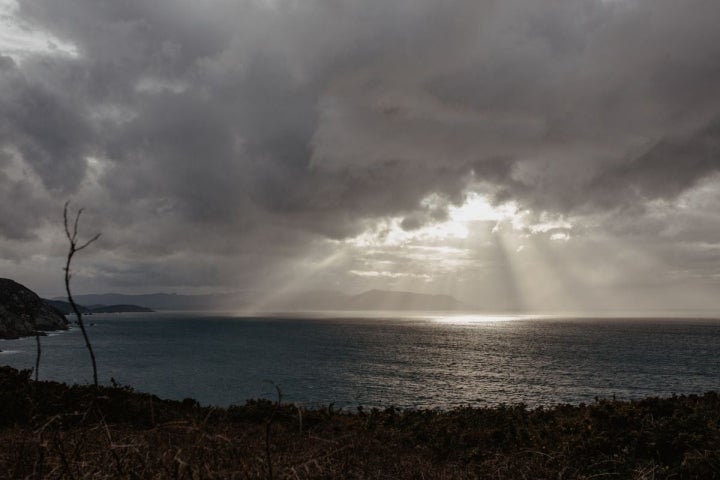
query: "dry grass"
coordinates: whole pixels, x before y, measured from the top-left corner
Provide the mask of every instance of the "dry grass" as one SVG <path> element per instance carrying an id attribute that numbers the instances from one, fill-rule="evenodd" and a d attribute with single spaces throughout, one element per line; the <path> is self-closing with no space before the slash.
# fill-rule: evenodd
<path id="1" fill-rule="evenodd" d="M 659 479 L 682 478 L 707 479 L 720 478 L 720 400 L 716 394 L 627 402 L 602 401 L 589 405 L 530 410 L 520 406 L 457 409 L 450 411 L 403 411 L 391 409 L 352 413 L 325 409 L 301 410 L 290 404 L 278 405 L 269 401 L 252 401 L 225 409 L 202 408 L 192 401 L 174 402 L 120 388 L 100 388 L 96 395 L 91 387 L 73 387 L 51 382 L 31 382 L 27 373 L 0 366 L 0 478 L 141 479 L 249 479 L 270 478 L 281 479 L 459 479 L 482 478 L 507 479 L 604 479 L 608 478 Z M 265 438 L 271 418 L 270 457 L 272 464 L 268 465 Z"/>

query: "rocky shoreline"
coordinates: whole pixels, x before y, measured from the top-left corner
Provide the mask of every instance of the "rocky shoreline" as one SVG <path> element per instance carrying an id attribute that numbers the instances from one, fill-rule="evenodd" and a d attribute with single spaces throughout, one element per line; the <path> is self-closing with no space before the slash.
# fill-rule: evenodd
<path id="1" fill-rule="evenodd" d="M 63 330 L 68 329 L 68 321 L 62 313 L 48 304 L 36 294 L 26 287 L 10 279 L 0 278 L 0 339 L 10 339 L 34 335 L 39 332 L 43 334 L 48 331 Z"/>

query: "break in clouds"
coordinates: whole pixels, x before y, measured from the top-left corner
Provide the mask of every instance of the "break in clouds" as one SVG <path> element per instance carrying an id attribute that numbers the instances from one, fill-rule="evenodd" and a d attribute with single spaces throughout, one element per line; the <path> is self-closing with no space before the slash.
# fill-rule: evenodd
<path id="1" fill-rule="evenodd" d="M 77 291 L 250 291 L 387 288 L 451 294 L 486 309 L 711 308 L 718 289 L 720 212 L 720 5 L 714 0 L 558 0 L 342 1 L 338 0 L 172 1 L 25 0 L 18 5 L 6 2 L 0 37 L 0 259 L 3 273 L 50 295 L 59 292 L 64 244 L 59 227 L 64 200 L 87 209 L 81 228 L 88 234 L 102 231 L 102 239 L 79 260 L 75 279 Z"/>

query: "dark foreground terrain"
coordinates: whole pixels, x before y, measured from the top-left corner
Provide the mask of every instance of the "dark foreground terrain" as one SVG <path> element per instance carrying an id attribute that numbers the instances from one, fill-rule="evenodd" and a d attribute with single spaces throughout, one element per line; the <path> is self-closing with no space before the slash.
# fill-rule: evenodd
<path id="1" fill-rule="evenodd" d="M 715 393 L 631 402 L 599 401 L 589 405 L 563 405 L 550 408 L 529 410 L 522 406 L 456 409 L 451 411 L 402 411 L 393 409 L 346 412 L 330 408 L 309 410 L 263 400 L 225 409 L 202 407 L 193 401 L 167 401 L 123 387 L 99 388 L 30 381 L 30 372 L 0 366 L 0 478 L 71 478 L 75 479 L 134 478 L 210 479 L 215 478 L 343 478 L 412 479 L 476 478 L 513 479 L 589 479 L 622 478 L 649 479 L 720 479 L 720 397 Z"/>

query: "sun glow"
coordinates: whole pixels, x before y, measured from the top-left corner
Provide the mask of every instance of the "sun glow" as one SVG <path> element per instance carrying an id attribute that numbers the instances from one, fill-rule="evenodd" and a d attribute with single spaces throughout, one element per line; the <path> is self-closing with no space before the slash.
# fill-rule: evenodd
<path id="1" fill-rule="evenodd" d="M 578 309 L 586 300 L 577 291 L 579 272 L 561 264 L 563 253 L 579 244 L 581 237 L 575 240 L 570 236 L 574 225 L 568 219 L 522 209 L 515 203 L 495 205 L 483 194 L 473 192 L 466 194 L 463 204 L 453 204 L 445 197 L 432 195 L 423 200 L 415 213 L 367 222 L 367 229 L 358 236 L 342 240 L 324 240 L 325 255 L 317 253 L 309 263 L 297 265 L 284 283 L 275 287 L 275 295 L 255 301 L 254 308 L 273 306 L 304 291 L 309 284 L 322 283 L 320 289 L 354 293 L 375 289 L 449 295 L 466 305 L 465 312 L 491 309 L 496 312 L 556 311 L 556 306 L 547 300 L 557 297 L 570 297 L 569 301 L 557 305 Z M 428 316 L 437 322 L 461 325 L 516 320 L 528 316 L 499 314 L 471 315 Z"/>
<path id="2" fill-rule="evenodd" d="M 501 310 L 520 311 L 534 310 L 547 305 L 547 298 L 573 292 L 577 281 L 575 272 L 558 264 L 563 250 L 572 246 L 573 226 L 571 220 L 563 217 L 521 208 L 517 203 L 494 204 L 478 191 L 465 194 L 465 201 L 458 205 L 439 195 L 430 195 L 421 202 L 417 211 L 407 215 L 382 219 L 371 225 L 360 235 L 337 243 L 353 261 L 347 271 L 354 279 L 356 288 L 381 288 L 453 295 L 462 300 L 472 309 L 480 308 L 499 297 L 507 300 Z M 500 315 L 437 317 L 437 321 L 465 324 L 511 320 L 521 317 Z M 574 301 L 567 301 L 572 308 L 578 307 Z"/>
<path id="3" fill-rule="evenodd" d="M 485 196 L 475 193 L 469 193 L 461 206 L 447 205 L 447 201 L 436 195 L 431 195 L 421 202 L 421 206 L 424 210 L 435 212 L 445 210 L 444 220 L 430 220 L 417 228 L 410 228 L 404 227 L 404 217 L 394 217 L 380 221 L 375 227 L 348 241 L 349 244 L 359 247 L 400 246 L 443 243 L 443 241 L 461 241 L 469 238 L 473 223 L 484 222 L 508 223 L 514 229 L 521 229 L 524 225 L 524 213 L 512 202 L 497 206 L 492 205 Z"/>

